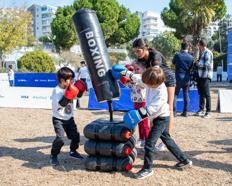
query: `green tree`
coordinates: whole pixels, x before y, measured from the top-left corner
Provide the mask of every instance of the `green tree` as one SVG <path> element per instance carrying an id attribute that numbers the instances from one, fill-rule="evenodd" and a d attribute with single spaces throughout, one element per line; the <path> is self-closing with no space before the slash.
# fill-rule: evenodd
<path id="1" fill-rule="evenodd" d="M 61 8 L 58 9 L 56 13 L 56 17 L 53 21 L 52 26 L 52 34 L 57 36 L 54 42 L 55 45 L 58 50 L 60 49 L 65 50 L 70 48 L 76 41 L 76 37 L 72 23 L 71 19 L 76 10 L 83 8 L 86 8 L 95 10 L 99 20 L 105 39 L 107 46 L 111 46 L 118 45 L 125 43 L 129 41 L 138 35 L 139 27 L 139 19 L 137 15 L 130 13 L 130 11 L 124 7 L 119 5 L 117 1 L 115 0 L 75 0 L 72 6 Z"/>
<path id="2" fill-rule="evenodd" d="M 173 57 L 176 52 L 180 50 L 180 40 L 178 40 L 172 32 L 164 32 L 155 37 L 152 41 L 151 46 L 158 49 L 165 57 L 165 58 L 169 59 Z"/>
<path id="3" fill-rule="evenodd" d="M 76 34 L 73 28 L 72 23 L 72 16 L 75 12 L 75 8 L 74 10 L 73 6 L 66 6 L 62 8 L 60 7 L 59 7 L 56 12 L 56 16 L 51 23 L 52 35 L 55 36 L 53 42 L 55 46 L 57 51 L 70 49 L 74 44 L 76 41 Z"/>
<path id="4" fill-rule="evenodd" d="M 1 63 L 3 59 L 3 55 L 10 52 L 17 47 L 24 46 L 28 45 L 32 38 L 31 32 L 31 14 L 25 11 L 18 9 L 0 9 L 0 57 L 0 61 Z"/>
<path id="5" fill-rule="evenodd" d="M 55 71 L 55 67 L 53 59 L 46 53 L 42 51 L 32 51 L 34 52 L 29 52 L 27 53 L 18 60 L 18 65 L 19 71 L 28 72 L 53 72 Z"/>
<path id="6" fill-rule="evenodd" d="M 110 43 L 114 45 L 120 45 L 129 42 L 131 39 L 136 37 L 139 33 L 140 22 L 139 17 L 135 14 L 131 14 L 128 9 L 121 5 L 119 8 L 120 12 L 119 11 L 118 25 L 118 29 L 116 30 L 108 41 L 108 43 Z"/>
<path id="7" fill-rule="evenodd" d="M 215 21 L 221 19 L 225 15 L 226 11 L 226 6 L 224 2 L 224 0 L 192 0 L 191 3 L 187 0 L 171 0 L 169 4 L 169 8 L 164 8 L 161 14 L 163 20 L 166 25 L 168 26 L 176 29 L 176 33 L 178 37 L 183 36 L 187 34 L 189 34 L 193 36 L 193 44 L 196 44 L 199 40 L 202 29 L 206 28 L 212 21 Z"/>

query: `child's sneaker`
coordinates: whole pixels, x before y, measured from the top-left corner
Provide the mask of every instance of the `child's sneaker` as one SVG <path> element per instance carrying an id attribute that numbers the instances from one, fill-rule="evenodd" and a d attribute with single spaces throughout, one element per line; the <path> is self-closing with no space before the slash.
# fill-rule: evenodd
<path id="1" fill-rule="evenodd" d="M 166 149 L 166 148 L 165 144 L 161 142 L 161 143 L 156 146 L 155 147 L 156 151 L 165 151 Z"/>
<path id="2" fill-rule="evenodd" d="M 181 169 L 192 166 L 192 161 L 188 159 L 185 160 L 180 162 L 175 165 L 176 168 L 183 168 Z"/>
<path id="3" fill-rule="evenodd" d="M 144 147 L 145 143 L 145 141 L 140 139 L 139 139 L 136 144 L 136 146 L 137 148 L 142 147 Z"/>
<path id="4" fill-rule="evenodd" d="M 51 155 L 49 160 L 50 164 L 54 166 L 58 166 L 59 164 L 59 162 L 57 156 Z"/>
<path id="5" fill-rule="evenodd" d="M 152 175 L 153 175 L 153 170 L 151 169 L 143 169 L 145 168 L 142 169 L 134 175 L 134 178 L 137 179 L 143 179 Z"/>
<path id="6" fill-rule="evenodd" d="M 75 151 L 73 152 L 74 151 L 70 151 L 69 154 L 72 158 L 79 159 L 83 159 L 83 156 L 79 155 L 81 154 Z"/>

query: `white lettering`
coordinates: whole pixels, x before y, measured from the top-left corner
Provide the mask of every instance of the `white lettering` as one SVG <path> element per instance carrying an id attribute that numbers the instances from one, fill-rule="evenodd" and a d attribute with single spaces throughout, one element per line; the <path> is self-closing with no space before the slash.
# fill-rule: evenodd
<path id="1" fill-rule="evenodd" d="M 89 41 L 88 39 L 88 44 L 91 48 L 92 47 L 96 46 L 96 43 L 94 39 L 90 39 Z"/>
<path id="2" fill-rule="evenodd" d="M 105 74 L 105 70 L 103 69 L 99 69 L 97 72 L 99 77 L 103 77 Z"/>
<path id="3" fill-rule="evenodd" d="M 91 31 L 86 33 L 85 34 L 87 39 L 94 37 L 93 36 L 93 32 Z"/>
<path id="4" fill-rule="evenodd" d="M 91 54 L 93 61 L 93 62 L 95 65 L 97 73 L 98 76 L 101 77 L 105 76 L 106 73 L 104 64 L 101 57 L 101 52 L 100 54 L 99 49 L 98 47 L 95 38 L 94 40 L 94 35 L 93 31 L 90 31 L 86 33 L 85 34 L 88 44 Z"/>

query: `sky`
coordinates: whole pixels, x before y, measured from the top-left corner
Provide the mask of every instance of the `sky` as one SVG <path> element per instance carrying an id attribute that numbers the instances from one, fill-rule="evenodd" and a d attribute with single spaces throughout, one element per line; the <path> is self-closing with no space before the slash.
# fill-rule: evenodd
<path id="1" fill-rule="evenodd" d="M 160 12 L 162 11 L 164 7 L 168 7 L 169 0 L 118 0 L 119 3 L 124 5 L 125 7 L 130 9 L 131 12 L 140 11 L 145 11 L 150 10 L 158 12 Z M 0 7 L 21 7 L 25 8 L 30 6 L 32 4 L 37 4 L 41 5 L 46 4 L 54 6 L 60 6 L 69 5 L 73 3 L 73 0 L 0 0 Z M 232 14 L 232 0 L 225 0 L 225 2 L 227 6 L 227 12 L 228 14 Z"/>

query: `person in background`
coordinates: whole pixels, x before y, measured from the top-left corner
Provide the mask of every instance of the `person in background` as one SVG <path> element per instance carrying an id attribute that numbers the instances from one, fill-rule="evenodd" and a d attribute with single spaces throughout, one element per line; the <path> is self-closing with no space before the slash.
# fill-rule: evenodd
<path id="1" fill-rule="evenodd" d="M 213 53 L 207 48 L 207 44 L 204 40 L 200 40 L 198 44 L 200 52 L 200 59 L 196 63 L 199 79 L 198 77 L 197 84 L 198 92 L 200 96 L 200 108 L 196 115 L 205 118 L 210 118 L 211 106 L 211 102 L 210 87 L 209 85 L 213 76 Z M 206 112 L 204 112 L 204 108 L 206 105 Z"/>
<path id="2" fill-rule="evenodd" d="M 87 79 L 89 78 L 89 74 L 85 61 L 81 61 L 80 64 L 81 62 L 81 66 L 79 70 L 79 74 L 78 79 L 79 79 L 85 83 L 86 87 L 86 93 L 88 90 Z"/>
<path id="3" fill-rule="evenodd" d="M 11 65 L 9 65 L 8 74 L 9 84 L 10 86 L 14 86 L 14 73 L 13 66 Z"/>
<path id="4" fill-rule="evenodd" d="M 176 114 L 176 101 L 178 96 L 181 89 L 183 89 L 184 107 L 184 109 L 181 115 L 182 116 L 187 117 L 188 113 L 187 115 L 189 104 L 189 95 L 190 77 L 190 72 L 193 65 L 194 60 L 193 56 L 188 53 L 188 47 L 189 47 L 187 43 L 182 43 L 181 46 L 181 51 L 175 54 L 175 55 L 172 62 L 175 66 L 176 87 L 175 92 L 174 114 L 175 116 Z"/>
<path id="5" fill-rule="evenodd" d="M 220 65 L 218 66 L 217 67 L 217 82 L 222 82 L 222 77 L 223 69 L 221 65 Z"/>

